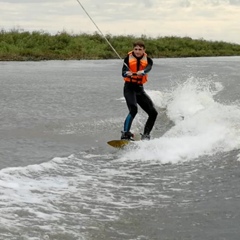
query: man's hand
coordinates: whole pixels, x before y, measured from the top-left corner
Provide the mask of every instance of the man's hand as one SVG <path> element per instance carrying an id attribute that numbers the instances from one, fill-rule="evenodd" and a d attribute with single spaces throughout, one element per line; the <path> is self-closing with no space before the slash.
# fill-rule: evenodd
<path id="1" fill-rule="evenodd" d="M 130 71 L 127 71 L 126 74 L 128 76 L 132 76 L 134 74 Z"/>
<path id="2" fill-rule="evenodd" d="M 141 70 L 137 72 L 137 76 L 138 75 L 144 76 L 145 74 L 144 70 Z"/>

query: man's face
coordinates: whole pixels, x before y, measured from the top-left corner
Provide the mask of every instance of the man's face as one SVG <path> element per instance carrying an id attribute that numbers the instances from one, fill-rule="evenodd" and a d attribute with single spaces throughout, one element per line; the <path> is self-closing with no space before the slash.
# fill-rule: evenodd
<path id="1" fill-rule="evenodd" d="M 134 53 L 136 57 L 140 57 L 145 53 L 145 49 L 144 48 L 137 45 L 136 45 L 133 50 Z"/>

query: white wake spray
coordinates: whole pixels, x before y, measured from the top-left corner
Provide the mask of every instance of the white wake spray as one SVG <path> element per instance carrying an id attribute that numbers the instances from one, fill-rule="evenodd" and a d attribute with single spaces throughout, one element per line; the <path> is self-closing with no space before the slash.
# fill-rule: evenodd
<path id="1" fill-rule="evenodd" d="M 180 84 L 170 92 L 165 93 L 154 91 L 149 91 L 148 93 L 155 103 L 157 107 L 166 107 L 168 118 L 176 124 L 162 136 L 151 140 L 137 143 L 138 148 L 130 149 L 121 156 L 125 159 L 148 160 L 155 160 L 164 163 L 176 163 L 182 161 L 186 161 L 206 155 L 212 155 L 221 152 L 225 152 L 240 148 L 240 108 L 236 105 L 225 105 L 214 100 L 214 95 L 223 89 L 221 83 L 213 83 L 209 81 L 198 80 L 191 78 L 182 84 Z"/>

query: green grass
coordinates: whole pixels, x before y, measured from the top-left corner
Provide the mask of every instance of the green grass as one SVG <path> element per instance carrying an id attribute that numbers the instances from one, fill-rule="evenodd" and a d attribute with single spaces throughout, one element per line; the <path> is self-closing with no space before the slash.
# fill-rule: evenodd
<path id="1" fill-rule="evenodd" d="M 0 61 L 22 61 L 55 60 L 65 60 L 96 59 L 114 59 L 118 57 L 103 37 L 96 32 L 93 34 L 81 34 L 77 35 L 69 34 L 66 32 L 61 32 L 55 35 L 52 35 L 43 31 L 37 31 L 31 32 L 14 29 L 10 31 L 6 31 L 2 29 L 0 32 Z M 148 55 L 153 58 L 174 57 L 190 57 L 213 56 L 240 56 L 240 45 L 220 41 L 207 41 L 203 39 L 193 39 L 189 37 L 180 37 L 172 36 L 151 38 L 143 35 L 139 38 L 131 35 L 125 36 L 117 36 L 107 35 L 105 36 L 120 56 L 124 58 L 128 51 L 132 50 L 132 43 L 136 40 L 140 39 L 144 41 L 146 46 Z"/>

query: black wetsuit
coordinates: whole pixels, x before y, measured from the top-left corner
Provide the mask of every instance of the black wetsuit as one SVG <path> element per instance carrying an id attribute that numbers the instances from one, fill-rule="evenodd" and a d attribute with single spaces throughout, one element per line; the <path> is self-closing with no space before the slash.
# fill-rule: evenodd
<path id="1" fill-rule="evenodd" d="M 125 82 L 124 87 L 124 95 L 129 110 L 129 114 L 128 114 L 124 123 L 124 132 L 129 132 L 132 124 L 132 122 L 137 113 L 138 109 L 137 104 L 148 114 L 148 118 L 144 128 L 144 135 L 150 135 L 150 133 L 153 127 L 158 114 L 151 99 L 146 93 L 142 84 L 139 84 L 135 82 Z M 122 70 L 122 76 L 126 78 L 126 72 L 130 70 L 126 67 L 129 65 L 129 56 L 127 56 L 124 60 L 125 65 L 124 63 Z M 152 68 L 153 62 L 151 58 L 147 57 L 148 64 L 144 70 L 145 73 L 148 73 Z M 137 71 L 139 70 L 140 66 L 140 61 L 142 57 L 139 58 L 134 55 L 134 56 L 137 60 Z"/>

